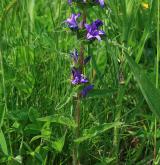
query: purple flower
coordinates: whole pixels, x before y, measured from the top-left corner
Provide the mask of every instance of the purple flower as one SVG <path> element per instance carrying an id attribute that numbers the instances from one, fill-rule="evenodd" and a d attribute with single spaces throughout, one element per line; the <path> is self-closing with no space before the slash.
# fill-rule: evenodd
<path id="1" fill-rule="evenodd" d="M 72 14 L 71 17 L 64 21 L 65 22 L 67 23 L 70 29 L 74 30 L 78 30 L 78 25 L 77 21 L 76 21 L 78 17 L 80 17 L 81 14 L 79 13 L 77 14 Z"/>
<path id="2" fill-rule="evenodd" d="M 78 69 L 74 68 L 72 68 L 72 76 L 73 74 L 72 84 L 76 85 L 79 84 L 87 83 L 88 81 L 88 80 Z"/>
<path id="3" fill-rule="evenodd" d="M 92 90 L 94 87 L 94 85 L 90 85 L 85 87 L 84 88 L 81 92 L 81 94 L 84 98 L 86 96 L 88 92 Z"/>
<path id="4" fill-rule="evenodd" d="M 68 0 L 68 3 L 71 4 L 72 2 L 72 0 Z"/>
<path id="5" fill-rule="evenodd" d="M 104 0 L 96 0 L 97 3 L 100 3 L 101 7 L 104 7 Z"/>
<path id="6" fill-rule="evenodd" d="M 103 24 L 103 22 L 101 20 L 97 19 L 97 20 L 93 22 L 96 26 L 98 29 L 100 25 L 101 27 Z"/>
<path id="7" fill-rule="evenodd" d="M 72 0 L 68 0 L 68 3 L 71 4 L 72 2 Z M 84 3 L 86 3 L 86 0 L 83 0 Z"/>
<path id="8" fill-rule="evenodd" d="M 104 7 L 104 0 L 91 0 L 95 3 L 96 1 L 96 3 L 100 3 L 101 6 Z M 72 2 L 72 0 L 68 0 L 68 3 L 71 4 Z M 86 0 L 83 0 L 84 3 L 86 3 Z"/>
<path id="9" fill-rule="evenodd" d="M 87 39 L 90 40 L 98 39 L 100 42 L 101 38 L 100 36 L 102 35 L 105 35 L 105 32 L 101 30 L 98 29 L 100 25 L 101 27 L 103 24 L 104 23 L 100 20 L 97 20 L 93 22 L 89 25 L 90 24 L 85 24 L 85 27 L 87 31 Z"/>

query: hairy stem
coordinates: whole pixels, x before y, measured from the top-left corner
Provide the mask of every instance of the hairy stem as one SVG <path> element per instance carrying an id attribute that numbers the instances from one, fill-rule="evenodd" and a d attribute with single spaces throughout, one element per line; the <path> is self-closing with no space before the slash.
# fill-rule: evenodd
<path id="1" fill-rule="evenodd" d="M 80 93 L 77 94 L 76 104 L 75 115 L 75 119 L 77 126 L 75 136 L 75 138 L 78 138 L 80 133 L 80 111 L 81 113 L 80 106 Z M 81 42 L 80 48 L 79 67 L 81 68 L 79 68 L 82 74 L 84 71 L 84 44 L 82 40 Z M 78 144 L 75 144 L 74 150 L 73 153 L 73 165 L 80 165 L 80 163 L 78 151 Z M 85 22 L 86 24 L 86 11 L 84 6 L 83 11 L 81 27 L 83 29 L 84 27 Z"/>

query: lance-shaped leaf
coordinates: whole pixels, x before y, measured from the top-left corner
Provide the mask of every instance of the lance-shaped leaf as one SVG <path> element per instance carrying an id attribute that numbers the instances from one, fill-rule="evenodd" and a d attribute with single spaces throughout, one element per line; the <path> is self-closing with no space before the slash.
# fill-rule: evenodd
<path id="1" fill-rule="evenodd" d="M 160 92 L 152 83 L 141 68 L 139 66 L 130 56 L 126 55 L 127 61 L 132 71 L 136 81 L 137 81 L 138 84 L 147 103 L 150 108 L 151 111 L 156 115 L 157 119 L 160 119 Z"/>
<path id="2" fill-rule="evenodd" d="M 38 121 L 56 123 L 68 126 L 69 127 L 73 127 L 73 128 L 77 127 L 77 126 L 73 118 L 65 117 L 61 115 L 57 114 L 49 116 L 48 116 L 36 119 L 38 120 Z"/>
<path id="3" fill-rule="evenodd" d="M 76 143 L 80 143 L 84 141 L 95 137 L 106 131 L 110 129 L 121 125 L 123 123 L 119 122 L 116 122 L 112 123 L 106 123 L 93 127 L 89 129 L 85 129 L 82 134 L 82 137 L 76 139 L 75 141 Z"/>
<path id="4" fill-rule="evenodd" d="M 66 131 L 65 134 L 60 138 L 55 141 L 52 142 L 51 145 L 56 151 L 60 153 L 62 151 L 65 141 Z"/>
<path id="5" fill-rule="evenodd" d="M 3 133 L 1 129 L 0 132 L 0 147 L 4 154 L 7 155 L 8 155 L 8 151 L 6 141 Z"/>

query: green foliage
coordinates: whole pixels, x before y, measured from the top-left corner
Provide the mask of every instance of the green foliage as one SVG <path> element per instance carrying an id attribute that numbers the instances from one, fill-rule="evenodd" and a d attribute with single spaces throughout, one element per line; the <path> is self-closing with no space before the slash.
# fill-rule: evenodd
<path id="1" fill-rule="evenodd" d="M 131 68 L 133 73 L 140 88 L 144 96 L 144 97 L 150 108 L 156 116 L 158 120 L 160 117 L 160 113 L 159 109 L 160 105 L 160 91 L 156 89 L 155 85 L 152 84 L 152 83 L 142 70 L 140 68 L 133 60 L 130 56 L 126 55 L 127 60 Z"/>
<path id="2" fill-rule="evenodd" d="M 101 125 L 96 126 L 89 129 L 85 129 L 83 132 L 82 137 L 80 137 L 74 141 L 77 143 L 80 143 L 86 140 L 93 138 L 106 131 L 110 129 L 116 127 L 114 126 L 119 126 L 122 124 L 119 122 L 115 123 L 117 122 L 113 123 L 105 123 Z"/>
<path id="3" fill-rule="evenodd" d="M 1 129 L 0 131 L 0 148 L 5 155 L 8 155 L 8 151 L 6 141 L 3 133 Z"/>
<path id="4" fill-rule="evenodd" d="M 81 164 L 88 165 L 124 164 L 128 165 L 133 164 L 159 164 L 160 160 L 160 130 L 159 132 L 160 103 L 159 82 L 159 69 L 157 65 L 158 50 L 160 46 L 158 40 L 158 14 L 157 9 L 158 5 L 157 0 L 124 0 L 120 1 L 116 0 L 105 0 L 107 6 L 103 9 L 98 6 L 92 6 L 87 9 L 87 24 L 93 20 L 100 19 L 104 21 L 103 29 L 106 33 L 106 38 L 101 42 L 96 41 L 91 44 L 84 42 L 85 46 L 85 56 L 90 55 L 93 57 L 85 70 L 85 74 L 94 86 L 94 90 L 88 93 L 87 97 L 83 98 L 79 103 L 80 113 L 80 126 L 78 138 L 75 137 L 77 126 L 75 121 L 76 93 L 81 87 L 74 88 L 70 83 L 71 75 L 71 61 L 69 53 L 75 48 L 79 49 L 80 43 L 73 34 L 66 26 L 63 21 L 73 12 L 77 13 L 82 11 L 75 5 L 71 9 L 67 4 L 67 0 L 50 0 L 46 1 L 40 0 L 37 1 L 33 0 L 24 1 L 12 0 L 2 0 L 0 3 L 0 113 L 0 164 L 10 164 L 60 165 L 72 165 L 73 150 L 77 147 Z M 156 155 L 152 155 L 155 148 L 157 149 Z M 130 75 L 134 74 L 134 78 Z"/>
<path id="5" fill-rule="evenodd" d="M 55 114 L 57 115 L 48 116 L 41 118 L 36 119 L 39 121 L 47 122 L 56 123 L 68 126 L 68 127 L 72 127 L 75 128 L 76 126 L 76 124 L 74 120 L 63 116 L 61 115 Z"/>

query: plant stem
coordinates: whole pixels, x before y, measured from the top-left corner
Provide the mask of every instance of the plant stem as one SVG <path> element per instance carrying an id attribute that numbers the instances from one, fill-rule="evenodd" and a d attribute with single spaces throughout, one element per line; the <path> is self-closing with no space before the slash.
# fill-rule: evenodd
<path id="1" fill-rule="evenodd" d="M 2 99 L 4 103 L 4 108 L 2 112 L 2 117 L 0 123 L 0 130 L 3 124 L 4 117 L 7 113 L 8 116 L 8 110 L 7 95 L 5 82 L 5 78 L 4 67 L 3 61 L 2 50 L 1 52 L 2 48 L 2 45 L 1 40 L 2 42 L 3 31 L 5 23 L 5 16 L 9 11 L 11 9 L 12 5 L 13 5 L 17 2 L 16 0 L 14 1 L 13 2 L 4 15 L 2 15 L 2 19 L 0 23 L 1 23 L 0 26 L 0 69 L 2 77 L 2 83 L 3 97 Z M 10 153 L 11 155 L 13 154 L 12 149 L 11 136 L 9 131 L 8 132 L 8 137 Z M 7 127 L 9 129 L 9 120 L 7 115 L 6 119 Z"/>
<path id="2" fill-rule="evenodd" d="M 0 130 L 3 124 L 3 120 L 6 112 L 8 116 L 8 108 L 7 103 L 6 88 L 5 83 L 4 70 L 3 63 L 3 59 L 1 51 L 1 48 L 0 50 L 0 66 L 2 67 L 0 67 L 2 74 L 2 82 L 3 94 L 4 108 L 2 114 L 2 118 L 0 124 Z M 8 138 L 10 150 L 10 154 L 12 155 L 12 151 L 11 138 L 10 133 L 8 130 Z M 8 117 L 7 116 L 6 120 L 7 118 L 7 126 L 9 130 L 9 121 Z"/>
<path id="3" fill-rule="evenodd" d="M 157 51 L 156 66 L 156 87 L 158 90 L 159 82 L 159 64 L 160 50 L 159 48 L 160 46 L 159 47 L 160 41 L 159 43 L 160 33 L 159 35 L 160 29 L 159 25 L 160 23 L 160 10 L 159 12 L 160 8 L 160 4 L 159 0 L 158 0 L 157 9 L 158 14 L 157 19 Z M 154 133 L 154 161 L 156 158 L 156 153 L 157 139 L 156 141 L 157 133 L 157 120 L 155 116 L 155 126 L 154 130 L 155 128 Z"/>
<path id="4" fill-rule="evenodd" d="M 122 82 L 121 78 L 119 78 L 119 81 L 118 94 L 116 102 L 118 106 L 117 108 L 116 106 L 115 122 L 120 122 L 122 113 L 122 109 L 123 109 L 122 103 L 125 92 L 125 84 L 123 83 Z M 113 142 L 114 150 L 114 154 L 116 158 L 116 162 L 118 165 L 119 161 L 119 152 L 120 136 L 120 126 L 119 128 L 118 126 L 114 128 L 114 135 Z M 124 66 L 123 67 L 124 63 L 123 65 L 124 60 L 123 62 L 124 54 L 124 50 L 122 47 L 122 53 L 121 57 L 122 59 L 121 64 L 119 68 L 120 72 L 121 75 L 119 76 L 123 76 L 123 72 Z"/>
<path id="5" fill-rule="evenodd" d="M 159 82 L 159 63 L 160 51 L 159 46 L 160 48 L 160 41 L 159 43 L 160 33 L 159 35 L 160 29 L 159 25 L 160 23 L 160 10 L 159 12 L 160 8 L 160 6 L 159 8 L 160 4 L 159 0 L 158 0 L 158 4 L 157 11 L 158 9 L 157 23 L 157 51 L 156 66 L 156 88 L 158 88 Z"/>
<path id="6" fill-rule="evenodd" d="M 80 100 L 81 102 L 80 98 L 80 94 L 79 93 L 77 94 L 76 105 L 75 115 L 75 119 L 77 126 L 75 136 L 75 138 L 78 138 L 80 133 Z M 81 42 L 80 48 L 80 52 L 79 67 L 81 68 L 79 68 L 82 74 L 84 71 L 84 44 L 82 40 Z M 80 165 L 80 162 L 78 154 L 78 144 L 75 144 L 74 150 L 73 153 L 73 165 Z M 83 17 L 81 26 L 82 30 L 84 27 L 85 22 L 86 24 L 86 11 L 84 6 L 83 11 L 83 13 L 82 17 Z"/>
<path id="7" fill-rule="evenodd" d="M 75 138 L 78 138 L 79 137 L 80 123 L 80 96 L 77 96 L 75 102 L 76 100 L 76 105 L 75 109 L 76 107 L 75 115 L 75 119 L 77 126 L 76 130 L 75 131 Z M 79 159 L 78 156 L 78 144 L 74 144 L 73 157 L 73 165 L 80 165 Z"/>

